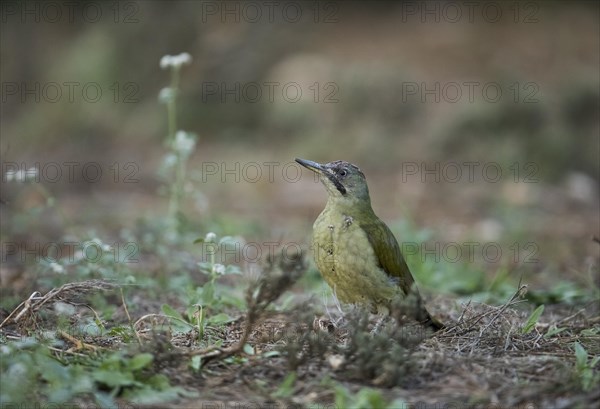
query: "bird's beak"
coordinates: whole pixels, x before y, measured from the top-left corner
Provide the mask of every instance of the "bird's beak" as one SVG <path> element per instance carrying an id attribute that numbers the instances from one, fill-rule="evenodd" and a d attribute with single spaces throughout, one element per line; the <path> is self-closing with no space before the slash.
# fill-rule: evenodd
<path id="1" fill-rule="evenodd" d="M 346 193 L 346 189 L 343 185 L 337 178 L 335 174 L 325 165 L 315 162 L 307 160 L 296 158 L 295 161 L 305 167 L 313 171 L 319 175 L 321 180 L 330 193 L 334 188 L 338 191 L 343 195 L 347 194 Z"/>
<path id="2" fill-rule="evenodd" d="M 324 166 L 318 163 L 313 161 L 296 158 L 295 161 L 301 165 L 319 174 L 324 174 L 325 170 Z"/>

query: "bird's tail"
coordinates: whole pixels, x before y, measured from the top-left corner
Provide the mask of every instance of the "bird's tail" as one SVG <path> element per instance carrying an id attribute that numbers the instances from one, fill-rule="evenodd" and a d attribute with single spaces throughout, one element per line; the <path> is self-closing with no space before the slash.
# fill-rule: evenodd
<path id="1" fill-rule="evenodd" d="M 424 308 L 422 310 L 421 317 L 423 318 L 418 320 L 425 326 L 431 328 L 434 332 L 437 331 L 441 330 L 445 328 L 444 324 L 442 323 L 437 319 L 431 316 L 428 311 Z"/>
<path id="2" fill-rule="evenodd" d="M 424 305 L 423 300 L 415 286 L 414 285 L 411 291 L 406 297 L 404 297 L 394 300 L 391 306 L 390 313 L 400 324 L 408 316 L 413 320 L 415 320 L 425 327 L 431 328 L 435 332 L 446 327 L 436 318 L 432 317 Z"/>
<path id="3" fill-rule="evenodd" d="M 413 286 L 412 291 L 416 296 L 417 304 L 417 319 L 423 326 L 431 328 L 435 332 L 445 328 L 445 326 L 437 319 L 431 316 L 431 315 L 424 305 L 423 300 L 418 291 L 416 287 L 417 286 Z"/>

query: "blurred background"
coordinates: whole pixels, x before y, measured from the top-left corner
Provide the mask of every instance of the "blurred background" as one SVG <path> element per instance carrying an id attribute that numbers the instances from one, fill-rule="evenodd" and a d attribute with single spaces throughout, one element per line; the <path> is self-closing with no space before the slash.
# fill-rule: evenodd
<path id="1" fill-rule="evenodd" d="M 563 297 L 566 288 L 582 288 L 598 282 L 599 247 L 591 238 L 599 235 L 600 53 L 599 7 L 597 2 L 397 2 L 290 2 L 142 1 L 64 3 L 29 1 L 2 3 L 1 48 L 1 194 L 2 286 L 4 295 L 22 295 L 39 281 L 36 253 L 43 253 L 46 244 L 97 237 L 110 244 L 130 236 L 143 242 L 139 268 L 170 274 L 168 263 L 153 262 L 162 238 L 160 223 L 168 213 L 170 190 L 175 178 L 166 104 L 158 98 L 162 88 L 172 86 L 172 70 L 160 68 L 161 57 L 188 52 L 193 60 L 179 69 L 175 127 L 194 134 L 196 144 L 185 161 L 186 175 L 177 235 L 187 244 L 210 231 L 254 241 L 296 242 L 308 249 L 312 224 L 326 202 L 326 192 L 307 171 L 292 163 L 295 156 L 322 162 L 343 159 L 360 166 L 367 176 L 374 209 L 402 241 L 427 245 L 410 262 L 423 285 L 465 293 L 481 290 L 477 284 L 453 287 L 451 281 L 482 270 L 491 286 L 499 274 L 551 291 L 557 283 L 572 283 L 557 290 Z M 475 251 L 473 259 L 443 253 L 450 243 L 464 249 L 468 243 L 497 243 L 501 258 Z M 18 171 L 37 167 L 37 179 L 20 182 Z M 438 266 L 435 273 L 416 268 L 423 256 Z M 161 257 L 180 257 L 172 238 Z M 447 273 L 451 263 L 457 274 Z"/>

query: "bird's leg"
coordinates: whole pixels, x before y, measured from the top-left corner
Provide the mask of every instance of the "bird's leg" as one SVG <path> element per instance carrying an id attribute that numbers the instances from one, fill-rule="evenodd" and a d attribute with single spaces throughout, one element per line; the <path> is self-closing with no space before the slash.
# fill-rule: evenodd
<path id="1" fill-rule="evenodd" d="M 333 322 L 334 320 L 334 319 L 328 306 L 327 305 L 326 303 L 325 305 L 326 313 L 329 320 Z"/>
<path id="2" fill-rule="evenodd" d="M 324 303 L 326 311 L 329 321 L 333 323 L 337 328 L 340 322 L 344 320 L 345 314 L 339 301 L 336 294 L 335 288 L 333 288 L 333 299 L 335 306 L 338 311 L 340 315 L 339 317 L 335 318 L 331 311 L 330 311 L 328 307 L 327 296 L 328 295 L 324 294 Z"/>
<path id="3" fill-rule="evenodd" d="M 340 318 L 336 321 L 334 321 L 336 325 L 345 318 L 345 314 L 340 303 L 336 293 L 335 288 L 334 289 L 334 301 L 337 309 L 340 314 Z"/>

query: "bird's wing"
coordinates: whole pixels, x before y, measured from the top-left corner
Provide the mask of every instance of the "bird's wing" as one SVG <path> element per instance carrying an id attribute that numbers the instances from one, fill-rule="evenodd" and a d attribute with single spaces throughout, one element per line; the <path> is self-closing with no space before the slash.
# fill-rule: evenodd
<path id="1" fill-rule="evenodd" d="M 402 254 L 397 241 L 388 226 L 379 219 L 376 218 L 365 223 L 361 223 L 360 227 L 366 232 L 369 241 L 372 246 L 381 267 L 392 279 L 397 280 L 399 285 L 405 294 L 409 294 L 413 286 L 414 280 L 407 264 Z"/>

